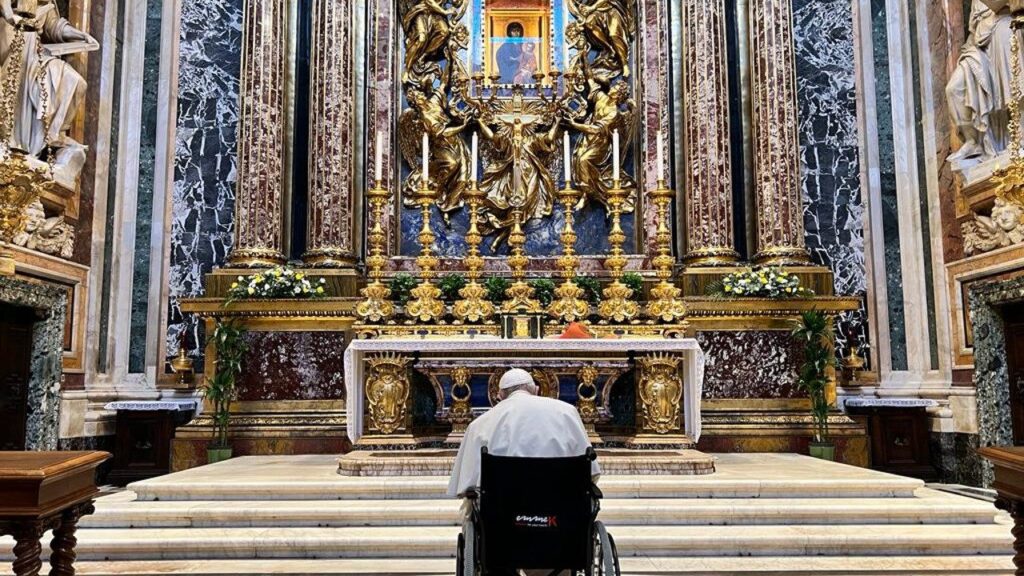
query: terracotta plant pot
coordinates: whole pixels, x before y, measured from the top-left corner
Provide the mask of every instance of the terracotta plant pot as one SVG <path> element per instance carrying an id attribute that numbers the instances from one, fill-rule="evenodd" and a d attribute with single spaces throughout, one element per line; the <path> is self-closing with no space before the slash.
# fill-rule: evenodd
<path id="1" fill-rule="evenodd" d="M 835 445 L 830 442 L 811 442 L 809 446 L 809 452 L 810 456 L 821 459 L 831 461 L 835 461 Z"/>
<path id="2" fill-rule="evenodd" d="M 232 458 L 232 447 L 220 447 L 218 448 L 208 448 L 207 452 L 208 454 L 208 463 L 212 464 L 218 462 Z"/>

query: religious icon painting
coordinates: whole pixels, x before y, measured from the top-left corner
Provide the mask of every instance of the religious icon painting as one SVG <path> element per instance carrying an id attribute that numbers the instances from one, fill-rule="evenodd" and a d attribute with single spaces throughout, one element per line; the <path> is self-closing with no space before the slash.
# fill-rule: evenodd
<path id="1" fill-rule="evenodd" d="M 547 0 L 494 0 L 486 4 L 483 17 L 485 47 L 484 70 L 487 78 L 498 76 L 498 85 L 530 85 L 535 83 L 534 75 L 540 73 L 546 75 L 551 69 L 551 43 L 550 39 L 551 25 L 551 3 Z"/>

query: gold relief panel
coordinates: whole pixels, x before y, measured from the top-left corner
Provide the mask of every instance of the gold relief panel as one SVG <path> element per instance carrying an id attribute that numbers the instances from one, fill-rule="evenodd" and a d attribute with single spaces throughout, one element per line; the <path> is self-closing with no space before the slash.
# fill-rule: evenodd
<path id="1" fill-rule="evenodd" d="M 639 414 L 643 419 L 638 425 L 642 433 L 666 434 L 680 431 L 682 414 L 680 409 L 683 387 L 681 372 L 682 358 L 669 354 L 651 354 L 637 359 L 640 370 L 637 391 L 640 407 Z"/>
<path id="2" fill-rule="evenodd" d="M 382 434 L 391 434 L 408 429 L 409 421 L 408 402 L 411 390 L 409 372 L 410 358 L 395 354 L 384 354 L 367 360 L 369 375 L 365 385 L 365 391 L 371 427 Z"/>

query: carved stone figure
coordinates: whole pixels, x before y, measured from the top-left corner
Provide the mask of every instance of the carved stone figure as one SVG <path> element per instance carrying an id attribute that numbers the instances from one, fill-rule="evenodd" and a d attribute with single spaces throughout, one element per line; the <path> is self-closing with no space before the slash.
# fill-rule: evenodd
<path id="1" fill-rule="evenodd" d="M 16 28 L 23 29 L 22 68 L 16 72 L 21 78 L 19 91 L 15 99 L 13 130 L 8 144 L 12 149 L 24 152 L 28 163 L 34 168 L 45 167 L 51 171 L 51 178 L 66 189 L 76 190 L 79 173 L 85 161 L 85 147 L 67 135 L 86 92 L 86 81 L 62 56 L 99 49 L 97 41 L 60 16 L 56 4 L 51 0 L 40 0 L 32 18 L 24 18 L 15 14 L 11 0 L 0 0 L 0 11 L 5 22 L 0 25 L 0 65 L 6 65 L 10 58 L 16 35 Z M 51 158 L 44 162 L 48 152 Z"/>
<path id="2" fill-rule="evenodd" d="M 24 230 L 13 238 L 13 244 L 48 254 L 56 255 L 65 258 L 69 258 L 73 255 L 74 249 L 75 229 L 65 221 L 62 215 L 47 217 L 41 201 L 37 200 L 25 210 L 26 222 Z"/>
<path id="3" fill-rule="evenodd" d="M 568 125 L 583 134 L 576 147 L 573 156 L 573 173 L 578 187 L 587 199 L 598 202 L 608 209 L 607 191 L 613 185 L 612 152 L 613 131 L 618 130 L 621 140 L 620 146 L 623 151 L 628 149 L 630 136 L 635 132 L 635 103 L 629 96 L 629 88 L 623 81 L 609 88 L 593 87 L 590 97 L 591 115 L 583 121 L 567 120 Z M 621 187 L 631 192 L 623 207 L 624 212 L 632 212 L 635 201 L 635 183 L 625 171 L 620 171 Z"/>
<path id="4" fill-rule="evenodd" d="M 981 0 L 973 0 L 969 25 L 969 35 L 962 48 L 958 63 L 946 87 L 947 102 L 953 123 L 956 127 L 963 143 L 960 149 L 948 158 L 957 169 L 988 159 L 1004 151 L 1008 144 L 1009 103 L 1012 99 L 1011 90 L 1012 82 L 1010 44 L 1013 32 L 1011 28 L 1012 17 L 1006 9 L 995 13 Z"/>
<path id="5" fill-rule="evenodd" d="M 970 255 L 991 251 L 1000 248 L 1024 242 L 1024 209 L 1017 205 L 1001 198 L 997 198 L 991 212 L 991 216 L 974 215 L 974 220 L 962 223 L 962 230 L 965 254 Z"/>

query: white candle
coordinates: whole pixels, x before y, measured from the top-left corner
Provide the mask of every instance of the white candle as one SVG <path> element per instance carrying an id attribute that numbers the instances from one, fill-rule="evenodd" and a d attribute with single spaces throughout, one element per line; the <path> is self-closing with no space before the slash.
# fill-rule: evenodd
<path id="1" fill-rule="evenodd" d="M 659 130 L 657 134 L 657 154 L 658 176 L 659 181 L 664 182 L 666 181 L 665 176 L 665 167 L 664 144 L 664 139 L 662 131 Z"/>
<path id="2" fill-rule="evenodd" d="M 566 188 L 569 188 L 571 183 L 571 160 L 570 137 L 567 131 L 563 135 L 563 153 L 564 175 L 565 184 Z"/>
<path id="3" fill-rule="evenodd" d="M 378 131 L 376 135 L 375 166 L 375 183 L 379 183 L 382 182 L 383 162 L 383 131 Z"/>
<path id="4" fill-rule="evenodd" d="M 613 171 L 613 181 L 617 183 L 620 181 L 619 158 L 620 160 L 619 139 L 619 134 L 617 129 L 613 131 Z"/>
<path id="5" fill-rule="evenodd" d="M 475 182 L 478 180 L 478 135 L 475 131 L 472 135 L 472 143 L 471 150 L 472 148 L 471 161 L 471 180 Z"/>
<path id="6" fill-rule="evenodd" d="M 427 133 L 424 133 L 422 137 L 422 181 L 423 187 L 427 187 L 429 184 L 429 138 Z"/>

